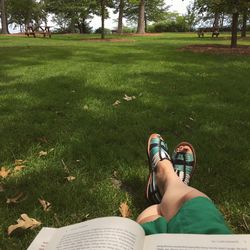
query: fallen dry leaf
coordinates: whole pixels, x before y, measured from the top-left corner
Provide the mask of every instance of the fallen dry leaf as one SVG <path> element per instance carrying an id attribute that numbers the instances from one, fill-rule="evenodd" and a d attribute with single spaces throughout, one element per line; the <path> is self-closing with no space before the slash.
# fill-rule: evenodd
<path id="1" fill-rule="evenodd" d="M 70 182 L 71 182 L 77 178 L 73 176 L 67 176 L 69 177 L 64 177 Z"/>
<path id="2" fill-rule="evenodd" d="M 28 197 L 23 195 L 25 194 L 22 192 L 19 193 L 13 197 L 11 198 L 7 198 L 6 204 L 7 202 L 7 204 L 14 203 L 19 203 L 23 201 Z"/>
<path id="3" fill-rule="evenodd" d="M 84 105 L 83 109 L 86 110 L 90 109 L 89 108 L 88 105 Z"/>
<path id="4" fill-rule="evenodd" d="M 14 169 L 14 171 L 20 171 L 24 169 L 25 168 L 27 167 L 23 165 L 17 165 Z"/>
<path id="5" fill-rule="evenodd" d="M 15 160 L 14 164 L 15 166 L 20 165 L 21 165 L 27 162 L 26 160 L 16 159 L 18 160 Z"/>
<path id="6" fill-rule="evenodd" d="M 39 157 L 47 156 L 48 152 L 44 151 L 40 151 L 39 153 Z"/>
<path id="7" fill-rule="evenodd" d="M 41 222 L 38 221 L 32 218 L 28 217 L 28 215 L 26 214 L 21 214 L 21 217 L 17 220 L 17 224 L 13 225 L 10 225 L 8 228 L 8 235 L 9 235 L 18 228 L 25 229 L 23 230 L 28 229 L 33 229 L 41 225 Z"/>
<path id="8" fill-rule="evenodd" d="M 51 209 L 51 203 L 45 200 L 39 198 L 38 200 L 41 205 L 42 206 L 44 211 L 47 212 Z"/>
<path id="9" fill-rule="evenodd" d="M 3 192 L 4 190 L 3 184 L 2 186 L 0 183 L 0 192 Z"/>
<path id="10" fill-rule="evenodd" d="M 131 216 L 131 212 L 127 203 L 127 200 L 126 202 L 122 202 L 120 205 L 119 210 L 121 214 L 122 217 L 129 218 Z"/>
<path id="11" fill-rule="evenodd" d="M 131 101 L 137 98 L 134 96 L 128 96 L 125 94 L 123 98 L 123 99 L 127 101 Z"/>
<path id="12" fill-rule="evenodd" d="M 118 100 L 117 100 L 112 104 L 114 106 L 118 106 L 121 102 Z"/>
<path id="13" fill-rule="evenodd" d="M 6 178 L 10 173 L 10 170 L 6 169 L 5 167 L 1 167 L 0 174 L 0 175 L 2 178 Z"/>

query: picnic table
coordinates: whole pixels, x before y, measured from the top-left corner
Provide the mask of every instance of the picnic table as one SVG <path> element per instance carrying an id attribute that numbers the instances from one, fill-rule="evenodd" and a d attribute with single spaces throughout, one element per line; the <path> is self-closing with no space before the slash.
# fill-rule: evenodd
<path id="1" fill-rule="evenodd" d="M 34 27 L 33 25 L 30 25 L 26 27 L 26 31 L 25 33 L 29 38 L 29 36 L 33 36 L 35 38 L 37 34 L 39 34 L 43 35 L 43 37 L 49 36 L 47 37 L 51 38 L 51 35 L 50 26 L 41 27 L 43 26 Z"/>

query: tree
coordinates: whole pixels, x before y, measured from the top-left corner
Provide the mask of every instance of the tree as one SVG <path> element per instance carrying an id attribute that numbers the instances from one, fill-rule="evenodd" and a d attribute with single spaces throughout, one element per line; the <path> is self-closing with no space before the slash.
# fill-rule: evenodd
<path id="1" fill-rule="evenodd" d="M 192 3 L 187 6 L 187 15 L 186 13 L 185 18 L 189 31 L 190 31 L 194 30 L 196 25 L 201 21 L 202 17 L 200 17 L 198 12 L 197 9 L 195 2 Z"/>
<path id="2" fill-rule="evenodd" d="M 45 0 L 46 8 L 47 11 L 54 14 L 59 17 L 60 17 L 58 21 L 62 22 L 63 20 L 68 25 L 67 30 L 71 31 L 69 32 L 73 32 L 80 31 L 78 32 L 83 33 L 85 32 L 88 25 L 86 21 L 88 19 L 92 18 L 92 14 L 100 14 L 99 8 L 99 4 L 100 3 L 95 0 L 70 0 L 72 1 L 64 0 Z"/>
<path id="3" fill-rule="evenodd" d="M 118 23 L 117 32 L 118 34 L 122 34 L 123 32 L 123 24 L 124 10 L 127 4 L 128 4 L 128 0 L 116 0 L 114 1 L 114 5 L 115 11 L 114 9 L 114 14 L 117 14 L 118 12 Z"/>
<path id="4" fill-rule="evenodd" d="M 124 4 L 125 6 L 124 0 L 120 0 L 119 7 L 119 11 L 118 24 L 118 28 L 117 30 L 118 34 L 122 34 L 123 30 L 123 22 L 124 8 Z"/>
<path id="5" fill-rule="evenodd" d="M 142 32 L 148 31 L 147 30 L 147 26 L 148 22 L 157 22 L 164 21 L 166 13 L 167 13 L 169 6 L 166 6 L 165 1 L 163 0 L 143 0 L 143 4 L 141 6 L 141 0 L 140 1 L 136 0 L 129 0 L 129 3 L 125 5 L 124 11 L 124 15 L 127 19 L 128 21 L 133 22 L 137 22 L 138 26 L 142 27 L 144 26 L 145 27 L 144 31 L 142 28 Z M 143 12 L 142 8 L 144 8 L 144 14 L 143 16 Z M 144 24 L 142 22 L 142 17 L 144 20 Z"/>
<path id="6" fill-rule="evenodd" d="M 5 0 L 0 0 L 0 4 L 1 16 L 1 20 L 2 32 L 3 34 L 7 34 L 9 33 L 8 28 L 7 16 L 6 11 L 5 4 Z"/>
<path id="7" fill-rule="evenodd" d="M 242 15 L 242 26 L 241 37 L 246 37 L 247 22 L 248 14 L 248 9 L 245 9 Z"/>
<path id="8" fill-rule="evenodd" d="M 144 34 L 145 32 L 145 0 L 140 0 L 138 12 L 138 18 L 137 33 L 140 34 Z"/>
<path id="9" fill-rule="evenodd" d="M 34 25 L 40 26 L 41 22 L 44 17 L 44 13 L 42 11 L 42 6 L 41 2 L 37 2 L 34 0 L 24 0 L 20 1 L 12 0 L 8 0 L 8 10 L 10 18 L 9 19 L 9 23 L 15 23 L 20 25 L 20 27 L 23 25 L 27 26 L 27 25 L 32 22 L 36 24 Z"/>
<path id="10" fill-rule="evenodd" d="M 105 4 L 106 4 L 105 0 L 101 0 L 101 28 L 102 26 L 101 38 L 104 39 L 105 37 L 105 7 L 106 9 Z"/>
<path id="11" fill-rule="evenodd" d="M 208 12 L 219 13 L 224 12 L 232 15 L 231 37 L 231 48 L 236 48 L 237 46 L 237 38 L 238 24 L 239 14 L 243 12 L 247 7 L 247 10 L 250 6 L 250 0 L 196 0 L 198 6 L 201 12 Z"/>

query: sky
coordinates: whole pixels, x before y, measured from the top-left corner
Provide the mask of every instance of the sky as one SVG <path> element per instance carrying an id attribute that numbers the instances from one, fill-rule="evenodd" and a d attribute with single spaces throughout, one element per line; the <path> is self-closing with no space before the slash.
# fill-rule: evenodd
<path id="1" fill-rule="evenodd" d="M 193 1 L 191 0 L 165 0 L 166 5 L 167 5 L 171 6 L 169 10 L 171 11 L 175 11 L 181 14 L 185 14 L 187 5 L 191 3 Z M 118 14 L 113 14 L 113 11 L 111 10 L 109 11 L 110 17 L 110 18 L 105 20 L 105 27 L 109 29 L 116 29 L 116 25 L 117 26 L 115 19 L 116 21 L 118 17 Z M 101 26 L 101 17 L 99 16 L 94 16 L 94 17 L 90 23 L 90 26 L 93 27 L 93 31 Z"/>

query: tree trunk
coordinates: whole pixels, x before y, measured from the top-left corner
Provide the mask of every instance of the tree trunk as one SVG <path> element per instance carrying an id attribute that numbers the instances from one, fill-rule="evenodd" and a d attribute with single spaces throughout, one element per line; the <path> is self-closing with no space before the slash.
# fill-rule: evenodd
<path id="1" fill-rule="evenodd" d="M 118 28 L 117 30 L 118 34 L 122 34 L 123 32 L 123 22 L 124 6 L 124 0 L 120 0 L 119 11 L 118 24 Z"/>
<path id="2" fill-rule="evenodd" d="M 224 24 L 224 20 L 225 16 L 224 18 L 224 13 L 222 13 L 220 21 L 220 28 L 223 28 Z"/>
<path id="3" fill-rule="evenodd" d="M 1 5 L 0 7 L 1 11 L 1 20 L 2 30 L 2 34 L 7 34 L 9 33 L 8 28 L 7 18 L 5 6 L 5 0 L 0 0 L 1 2 L 0 1 Z"/>
<path id="4" fill-rule="evenodd" d="M 138 22 L 137 33 L 140 34 L 144 34 L 145 32 L 145 0 L 140 0 L 139 9 Z"/>
<path id="5" fill-rule="evenodd" d="M 238 21 L 239 13 L 237 12 L 235 13 L 233 13 L 232 24 L 232 29 L 231 44 L 231 48 L 236 48 L 237 46 L 237 35 L 238 25 Z"/>
<path id="6" fill-rule="evenodd" d="M 147 32 L 148 25 L 147 24 L 147 17 L 145 12 L 144 16 L 145 20 L 145 32 Z"/>
<path id="7" fill-rule="evenodd" d="M 102 24 L 101 28 L 102 26 L 101 38 L 104 39 L 105 37 L 105 0 L 101 0 L 101 26 Z"/>
<path id="8" fill-rule="evenodd" d="M 246 37 L 246 33 L 247 23 L 247 11 L 248 10 L 244 11 L 243 16 L 243 21 L 242 26 L 241 37 Z"/>
<path id="9" fill-rule="evenodd" d="M 214 18 L 213 29 L 213 33 L 215 31 L 219 31 L 219 25 L 220 13 L 216 12 Z"/>

